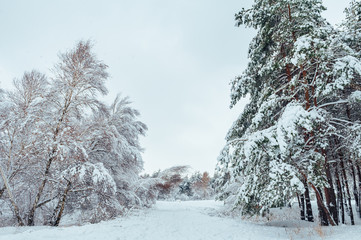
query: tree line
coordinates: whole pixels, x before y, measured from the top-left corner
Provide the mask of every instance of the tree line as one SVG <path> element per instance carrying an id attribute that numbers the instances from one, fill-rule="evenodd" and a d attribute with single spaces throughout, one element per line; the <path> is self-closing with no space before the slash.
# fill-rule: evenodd
<path id="1" fill-rule="evenodd" d="M 142 178 L 146 179 L 155 183 L 153 186 L 154 195 L 157 200 L 166 200 L 170 201 L 179 200 L 183 201 L 190 200 L 203 200 L 214 199 L 215 189 L 214 191 L 215 184 L 214 186 L 215 177 L 211 177 L 208 172 L 202 172 L 197 171 L 189 175 L 188 173 L 189 169 L 189 166 L 174 166 L 164 170 L 159 170 L 150 175 L 146 174 L 142 175 Z"/>
<path id="2" fill-rule="evenodd" d="M 271 1 L 255 0 L 251 9 L 243 9 L 235 16 L 236 24 L 257 29 L 257 33 L 249 46 L 249 63 L 243 73 L 231 82 L 231 108 L 240 100 L 248 97 L 250 101 L 228 132 L 226 139 L 227 143 L 221 152 L 216 169 L 218 198 L 243 214 L 262 214 L 267 212 L 269 208 L 288 205 L 295 197 L 298 199 L 301 220 L 315 221 L 310 201 L 313 196 L 316 200 L 318 214 L 321 225 L 355 224 L 354 217 L 361 217 L 361 110 L 361 2 L 353 0 L 345 11 L 346 17 L 342 24 L 336 29 L 320 15 L 325 9 L 321 0 L 289 0 Z M 351 207 L 356 204 L 356 211 Z"/>

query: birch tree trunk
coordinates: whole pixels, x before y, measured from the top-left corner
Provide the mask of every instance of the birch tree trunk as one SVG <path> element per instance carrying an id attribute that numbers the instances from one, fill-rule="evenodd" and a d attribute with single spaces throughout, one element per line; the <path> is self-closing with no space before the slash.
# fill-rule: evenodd
<path id="1" fill-rule="evenodd" d="M 19 209 L 15 201 L 11 190 L 4 172 L 1 166 L 0 165 L 0 170 L 1 176 L 4 182 L 5 188 L 8 194 L 10 202 L 13 207 L 14 213 L 17 220 L 20 226 L 24 226 L 23 220 L 22 219 L 20 215 Z"/>

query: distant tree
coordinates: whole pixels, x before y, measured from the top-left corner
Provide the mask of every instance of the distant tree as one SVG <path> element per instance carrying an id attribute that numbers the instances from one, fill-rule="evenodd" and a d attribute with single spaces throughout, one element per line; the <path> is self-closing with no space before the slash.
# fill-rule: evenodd
<path id="1" fill-rule="evenodd" d="M 180 195 L 184 195 L 188 197 L 189 198 L 191 198 L 194 194 L 191 181 L 190 180 L 188 177 L 189 176 L 186 176 L 183 181 L 179 186 L 179 193 Z"/>
<path id="2" fill-rule="evenodd" d="M 207 172 L 201 173 L 197 171 L 189 175 L 185 175 L 188 170 L 189 166 L 176 166 L 162 171 L 160 170 L 152 174 L 152 177 L 148 176 L 149 181 L 152 179 L 158 181 L 156 188 L 158 191 L 158 200 L 203 200 L 212 198 L 214 194 L 213 186 L 211 185 L 212 179 Z"/>
<path id="3" fill-rule="evenodd" d="M 158 199 L 174 199 L 175 195 L 178 193 L 180 184 L 182 183 L 184 178 L 183 174 L 189 169 L 189 166 L 175 166 L 164 170 L 159 173 L 158 178 L 162 179 L 162 183 L 157 184 L 157 187 L 159 191 L 158 195 Z"/>
<path id="4" fill-rule="evenodd" d="M 208 199 L 212 194 L 212 187 L 211 189 L 210 183 L 211 179 L 208 173 L 209 172 L 205 172 L 198 177 L 192 184 L 193 192 L 194 190 L 194 195 L 198 197 L 200 199 Z"/>

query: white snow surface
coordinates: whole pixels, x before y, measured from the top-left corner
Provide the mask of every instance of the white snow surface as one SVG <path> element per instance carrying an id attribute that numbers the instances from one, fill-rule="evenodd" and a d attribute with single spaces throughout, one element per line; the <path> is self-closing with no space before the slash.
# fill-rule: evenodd
<path id="1" fill-rule="evenodd" d="M 209 240 L 216 239 L 240 239 L 244 240 L 249 239 L 255 240 L 280 239 L 345 239 L 349 240 L 358 239 L 361 231 L 361 225 L 353 226 L 322 227 L 303 221 L 286 219 L 291 215 L 286 210 L 278 211 L 278 218 L 270 222 L 243 220 L 239 218 L 222 217 L 220 210 L 223 203 L 211 201 L 164 202 L 160 201 L 151 209 L 133 211 L 131 216 L 118 218 L 114 220 L 99 223 L 80 226 L 68 226 L 64 225 L 60 227 L 10 227 L 0 228 L 0 240 L 23 240 L 62 239 L 73 240 L 84 239 L 91 240 L 95 239 L 108 240 L 145 240 L 149 239 L 164 240 L 180 239 L 184 240 L 201 239 Z"/>

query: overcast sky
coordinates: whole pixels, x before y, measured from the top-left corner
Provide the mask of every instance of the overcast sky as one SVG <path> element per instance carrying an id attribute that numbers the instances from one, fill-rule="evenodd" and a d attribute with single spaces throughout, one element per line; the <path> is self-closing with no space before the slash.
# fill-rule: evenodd
<path id="1" fill-rule="evenodd" d="M 110 93 L 104 100 L 110 103 L 119 92 L 131 98 L 134 107 L 141 112 L 141 120 L 148 125 L 149 130 L 146 137 L 142 139 L 142 144 L 145 149 L 143 156 L 145 163 L 145 171 L 149 173 L 176 165 L 189 165 L 195 170 L 214 172 L 217 157 L 225 142 L 224 138 L 232 123 L 242 111 L 245 103 L 241 102 L 233 109 L 229 110 L 229 81 L 244 70 L 247 63 L 248 45 L 255 33 L 254 30 L 234 27 L 234 14 L 242 8 L 251 6 L 251 0 L 78 0 L 0 0 L 0 88 L 11 89 L 12 78 L 20 78 L 25 70 L 37 69 L 49 75 L 49 70 L 57 61 L 57 54 L 74 47 L 77 41 L 91 39 L 95 44 L 94 50 L 98 57 L 108 65 L 111 77 L 107 83 Z M 344 17 L 343 10 L 348 4 L 348 0 L 325 0 L 324 4 L 329 10 L 323 15 L 333 24 L 339 23 Z"/>

